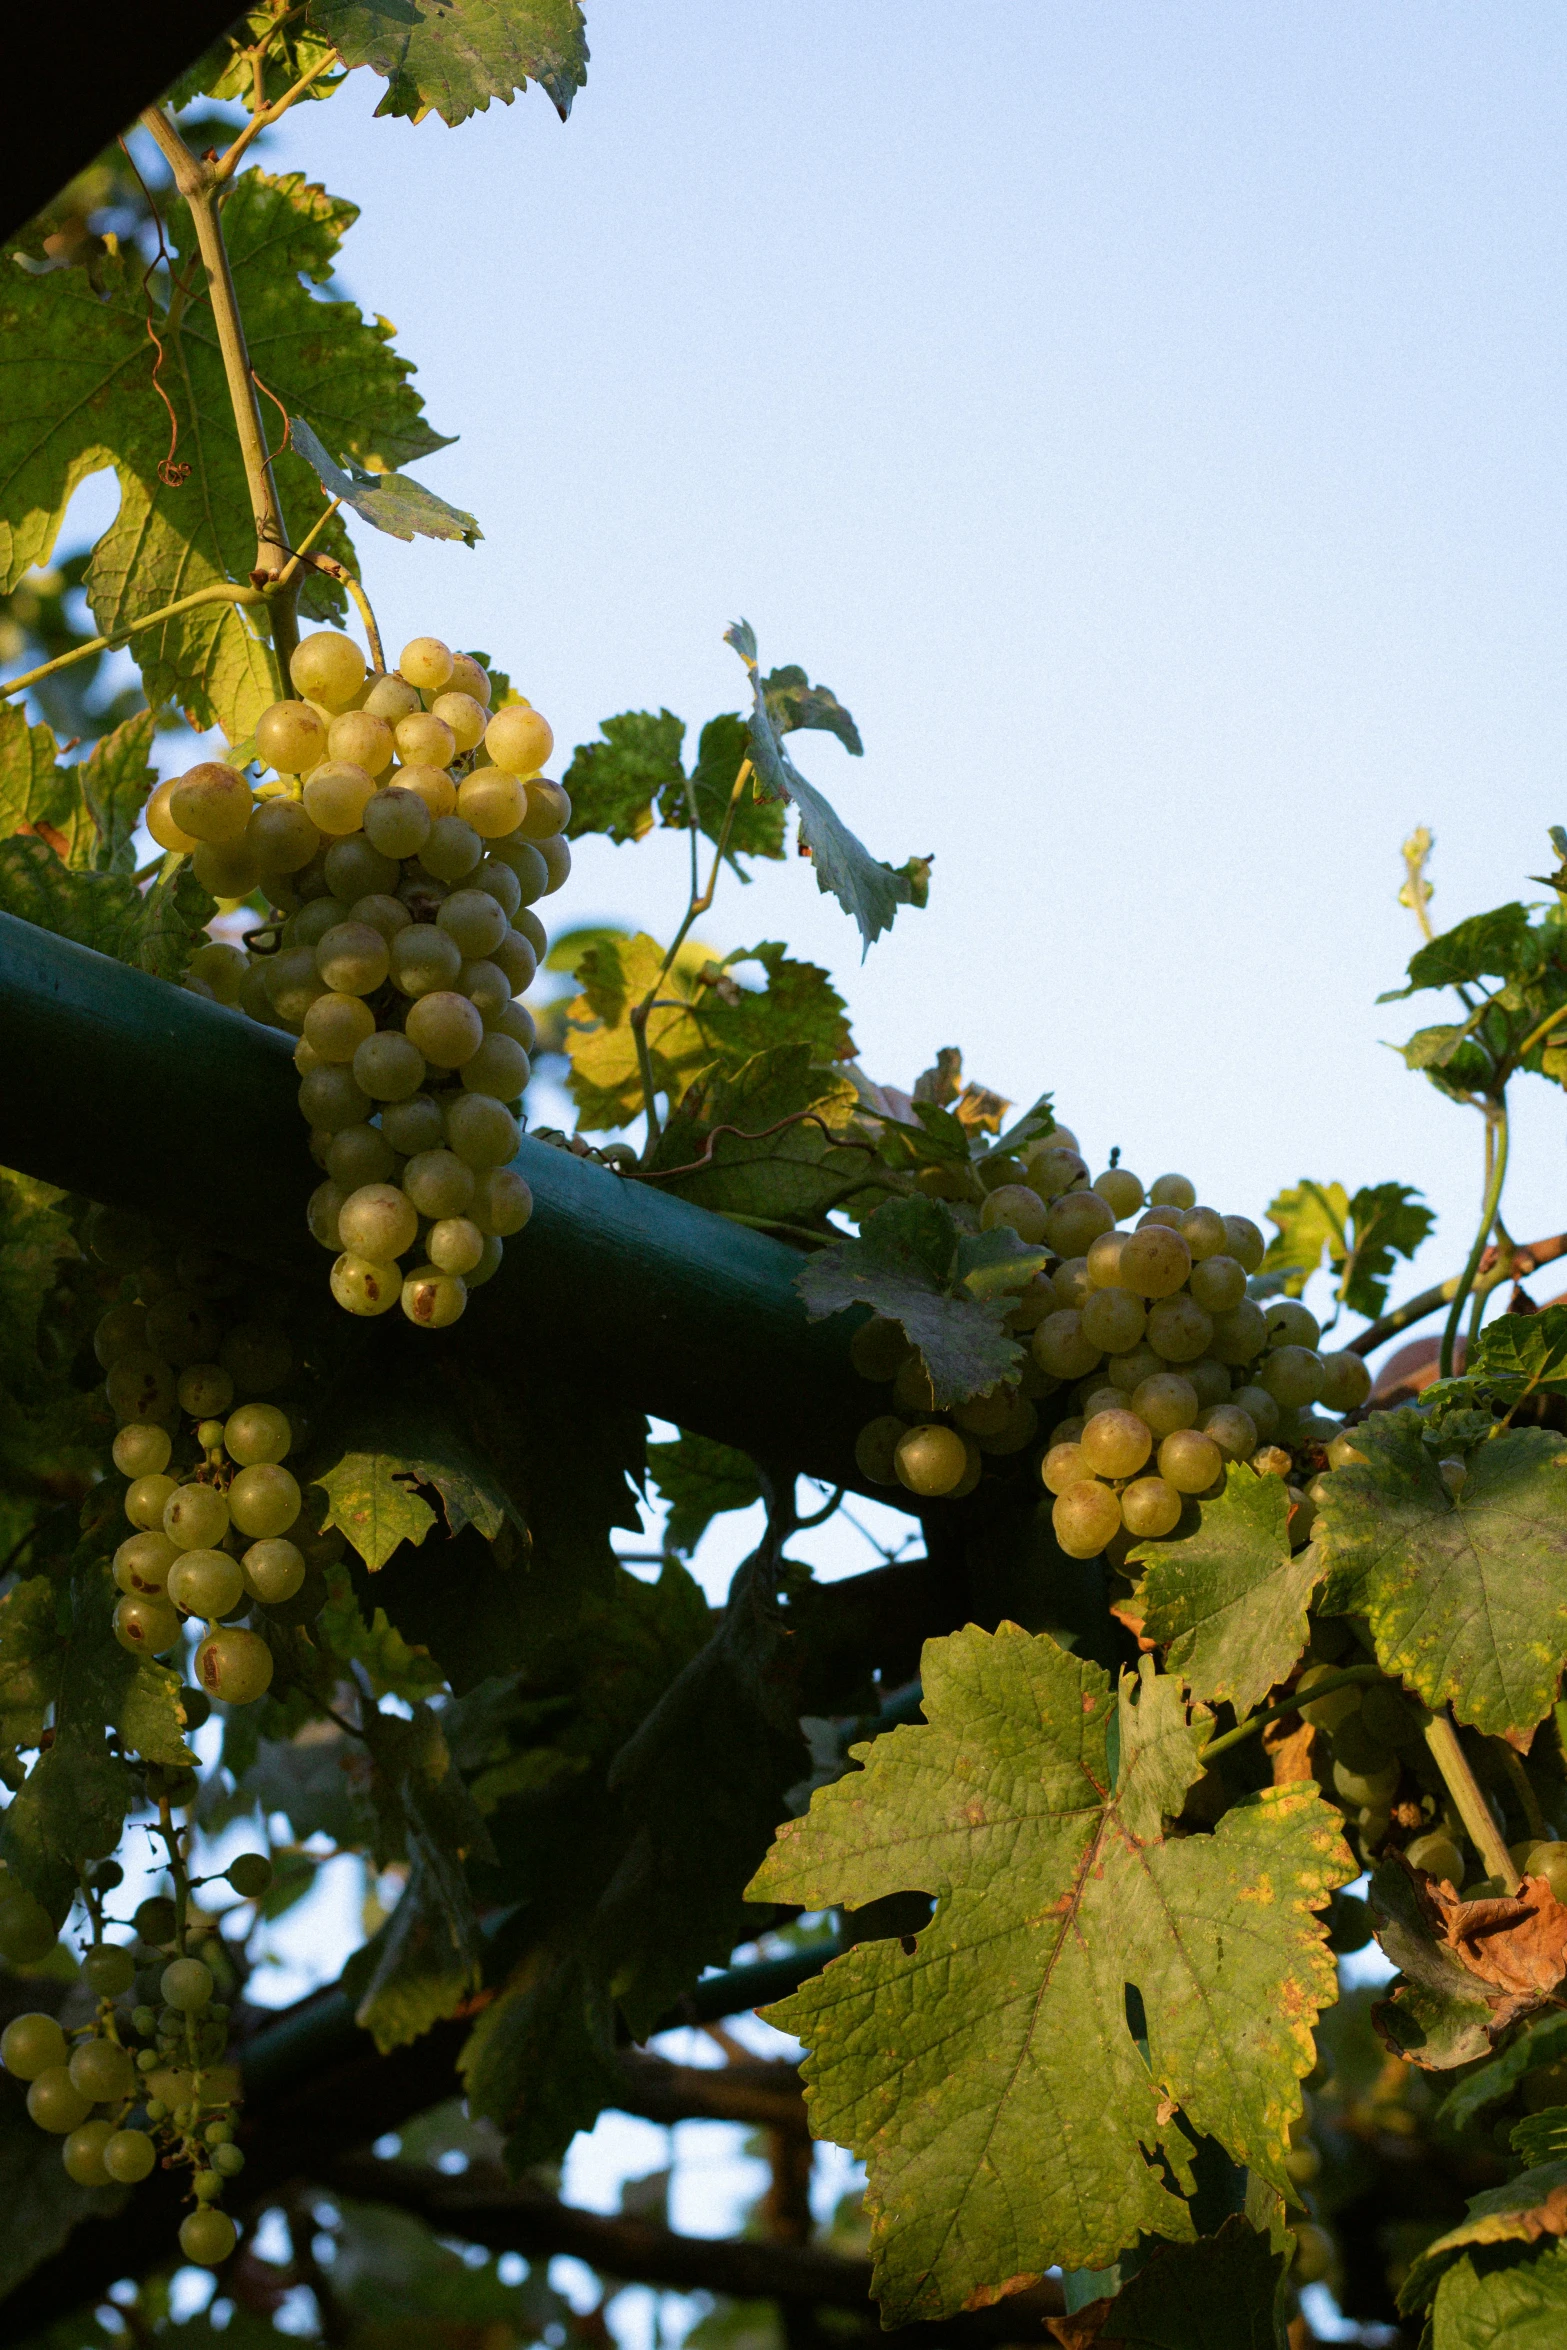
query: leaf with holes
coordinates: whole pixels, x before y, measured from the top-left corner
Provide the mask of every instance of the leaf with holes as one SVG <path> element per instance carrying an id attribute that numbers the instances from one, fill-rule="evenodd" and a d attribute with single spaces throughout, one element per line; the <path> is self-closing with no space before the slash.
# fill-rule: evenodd
<path id="1" fill-rule="evenodd" d="M 1510 1429 L 1471 1451 L 1465 1484 L 1456 1498 L 1447 1492 L 1420 1413 L 1407 1409 L 1373 1416 L 1356 1429 L 1356 1445 L 1368 1456 L 1325 1479 L 1315 1531 L 1328 1570 L 1323 1603 L 1328 1612 L 1366 1615 L 1383 1669 L 1406 1680 L 1433 1709 L 1450 1702 L 1459 1720 L 1490 1734 L 1524 1739 L 1553 1704 L 1567 1651 L 1567 1441 L 1541 1428 Z"/>
<path id="2" fill-rule="evenodd" d="M 1007 1623 L 926 1643 L 922 1671 L 927 1722 L 851 1750 L 865 1767 L 815 1794 L 808 1817 L 787 1824 L 749 1891 L 752 1898 L 854 1908 L 898 1891 L 933 1894 L 936 1914 L 913 1944 L 883 1940 L 855 1947 L 767 2017 L 805 2042 L 810 2126 L 868 2162 L 876 2293 L 886 2325 L 941 2319 L 1025 2286 L 1054 2266 L 1103 2269 L 1141 2232 L 1189 2241 L 1192 2215 L 1166 2178 L 1190 2188 L 1194 2135 L 1207 2133 L 1278 2191 L 1302 2077 L 1315 2062 L 1314 2017 L 1336 1994 L 1335 1970 L 1316 1911 L 1355 1870 L 1332 1813 L 1309 1781 L 1267 1789 L 1235 1803 L 1210 1836 L 1168 1833 L 1200 1771 L 1207 1716 L 1189 1720 L 1178 1683 L 1144 1663 L 1113 1692 L 1101 1667 Z"/>
<path id="3" fill-rule="evenodd" d="M 1222 1494 L 1200 1504 L 1200 1523 L 1184 1538 L 1134 1545 L 1131 1556 L 1144 1564 L 1139 1593 L 1143 1634 L 1164 1649 L 1167 1669 L 1183 1678 L 1195 1697 L 1206 1703 L 1231 1702 L 1240 1716 L 1249 1712 L 1289 1671 L 1307 1644 L 1307 1606 L 1323 1568 L 1314 1545 L 1292 1556 L 1288 1539 L 1289 1497 L 1284 1481 L 1241 1466 L 1229 1469 Z"/>

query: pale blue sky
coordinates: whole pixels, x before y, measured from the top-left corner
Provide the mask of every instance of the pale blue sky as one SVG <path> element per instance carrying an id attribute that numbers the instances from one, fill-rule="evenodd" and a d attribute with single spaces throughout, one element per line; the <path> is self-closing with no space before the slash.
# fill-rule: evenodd
<path id="1" fill-rule="evenodd" d="M 347 286 L 396 321 L 439 426 L 463 438 L 422 470 L 485 525 L 480 549 L 367 545 L 366 571 L 390 638 L 428 628 L 493 650 L 572 744 L 613 710 L 666 703 L 692 722 L 739 702 L 740 673 L 719 632 L 743 611 L 771 660 L 800 659 L 854 708 L 868 745 L 863 763 L 811 736 L 805 764 L 879 854 L 936 851 L 933 899 L 858 969 L 852 932 L 795 862 L 722 901 L 706 930 L 721 945 L 781 934 L 842 974 L 867 1066 L 906 1083 L 941 1043 L 961 1042 L 974 1073 L 1019 1098 L 1049 1084 L 1096 1156 L 1112 1141 L 1144 1172 L 1179 1164 L 1221 1205 L 1253 1211 L 1299 1174 L 1423 1184 L 1446 1224 L 1422 1277 L 1456 1263 L 1477 1190 L 1477 1122 L 1444 1104 L 1382 1047 L 1421 1017 L 1374 1004 L 1416 942 L 1395 897 L 1402 835 L 1430 821 L 1443 922 L 1516 893 L 1562 817 L 1564 22 L 1545 6 L 1055 6 L 1000 0 L 978 7 L 595 1 L 589 85 L 564 129 L 537 93 L 458 130 L 368 120 L 375 83 L 296 114 L 274 148 L 365 207 L 344 257 Z M 562 916 L 628 915 L 667 932 L 682 887 L 676 843 L 583 854 Z M 1524 1080 L 1510 1212 L 1520 1235 L 1560 1224 L 1561 1097 Z"/>

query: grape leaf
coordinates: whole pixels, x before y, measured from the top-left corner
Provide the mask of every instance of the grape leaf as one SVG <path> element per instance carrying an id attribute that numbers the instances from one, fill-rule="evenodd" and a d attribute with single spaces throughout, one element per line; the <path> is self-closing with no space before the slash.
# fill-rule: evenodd
<path id="1" fill-rule="evenodd" d="M 1531 1314 L 1509 1313 L 1498 1317 L 1484 1328 L 1465 1365 L 1465 1385 L 1483 1388 L 1510 1404 L 1530 1393 L 1567 1394 L 1567 1305 L 1557 1303 Z"/>
<path id="2" fill-rule="evenodd" d="M 312 1717 L 290 1738 L 263 1737 L 254 1758 L 239 1777 L 239 1791 L 268 1816 L 279 1812 L 287 1818 L 299 1843 L 319 1833 L 347 1850 L 369 1842 L 374 1828 L 362 1780 L 363 1747 L 329 1722 Z"/>
<path id="3" fill-rule="evenodd" d="M 319 1630 L 339 1657 L 361 1666 L 373 1698 L 393 1694 L 407 1701 L 429 1696 L 442 1687 L 445 1675 L 424 1647 L 410 1645 L 383 1607 L 370 1602 L 367 1622 L 346 1564 L 339 1562 L 326 1569 L 328 1600 L 318 1619 Z"/>
<path id="4" fill-rule="evenodd" d="M 1325 1481 L 1315 1531 L 1328 1571 L 1323 1603 L 1328 1612 L 1366 1615 L 1383 1669 L 1406 1680 L 1433 1709 L 1450 1702 L 1460 1720 L 1490 1734 L 1523 1738 L 1552 1706 L 1567 1651 L 1567 1444 L 1542 1428 L 1512 1429 L 1474 1448 L 1460 1495 L 1449 1496 L 1416 1410 L 1373 1414 L 1355 1433 L 1367 1461 L 1347 1465 Z"/>
<path id="5" fill-rule="evenodd" d="M 179 275 L 194 281 L 176 322 L 153 303 L 166 358 L 158 376 L 179 422 L 175 464 L 192 470 L 176 487 L 161 482 L 157 468 L 170 454 L 170 420 L 150 380 L 154 356 L 140 262 L 133 249 L 103 261 L 101 300 L 78 269 L 31 276 L 14 267 L 0 281 L 0 592 L 49 556 L 74 489 L 90 474 L 112 465 L 121 488 L 117 516 L 94 550 L 85 581 L 96 624 L 107 634 L 215 582 L 246 579 L 256 559 L 252 503 L 232 425 L 222 363 L 187 208 L 171 200 L 167 223 Z M 355 210 L 297 176 L 249 170 L 232 185 L 223 208 L 224 231 L 254 370 L 280 403 L 362 464 L 396 465 L 444 445 L 428 426 L 384 323 L 366 320 L 351 302 L 319 299 L 312 289 L 329 281 Z M 212 603 L 140 633 L 131 641 L 152 706 L 174 701 L 238 743 L 276 691 L 273 664 L 256 616 L 231 603 Z M 317 514 L 321 490 L 303 456 L 283 448 L 273 462 L 287 523 Z M 305 609 L 322 618 L 342 610 L 342 589 L 316 574 L 305 594 Z M 315 544 L 339 559 L 352 551 L 336 517 Z"/>
<path id="6" fill-rule="evenodd" d="M 1490 2054 L 1497 2022 L 1486 1986 L 1465 1968 L 1457 1954 L 1432 1934 L 1411 1872 L 1399 1862 L 1387 1862 L 1373 1873 L 1370 1891 L 1377 1936 L 1386 1955 L 1400 1971 L 1389 1997 L 1373 2008 L 1373 2021 L 1380 2038 L 1401 2057 L 1430 2071 L 1445 2071 Z"/>
<path id="7" fill-rule="evenodd" d="M 761 1497 L 756 1467 L 747 1454 L 683 1430 L 676 1441 L 648 1445 L 649 1475 L 670 1507 L 664 1531 L 664 1547 L 689 1558 L 715 1514 L 749 1508 Z"/>
<path id="8" fill-rule="evenodd" d="M 647 1165 L 663 1189 L 710 1208 L 800 1224 L 840 1204 L 850 1212 L 874 1206 L 889 1186 L 878 1168 L 876 1147 L 856 1128 L 846 1132 L 859 1107 L 855 1087 L 841 1068 L 816 1065 L 808 1044 L 769 1047 L 729 1073 L 720 1066 L 693 1079 L 654 1147 Z"/>
<path id="9" fill-rule="evenodd" d="M 0 1746 L 11 1750 L 36 1748 L 43 1731 L 46 1711 L 57 1695 L 65 1643 L 57 1627 L 55 1589 L 52 1578 L 42 1574 L 19 1581 L 0 1602 Z"/>
<path id="10" fill-rule="evenodd" d="M 141 809 L 156 780 L 149 758 L 155 723 L 151 711 L 140 711 L 99 739 L 79 765 L 60 765 L 54 733 L 47 725 L 30 726 L 19 704 L 0 703 L 0 838 L 32 830 L 73 869 L 125 873 L 134 870 L 133 836 Z"/>
<path id="11" fill-rule="evenodd" d="M 394 471 L 374 473 L 355 468 L 349 472 L 334 462 L 303 418 L 293 418 L 290 425 L 290 443 L 311 464 L 327 494 L 343 502 L 376 529 L 407 542 L 418 536 L 441 540 L 458 540 L 471 547 L 484 536 L 474 516 L 454 507 L 410 477 Z"/>
<path id="12" fill-rule="evenodd" d="M 725 639 L 740 656 L 752 678 L 754 703 L 751 725 L 752 754 L 763 794 L 794 804 L 802 843 L 814 861 L 819 889 L 835 896 L 859 927 L 865 951 L 892 924 L 899 905 L 916 903 L 916 879 L 910 871 L 897 871 L 873 857 L 840 820 L 825 797 L 799 773 L 783 749 L 759 673 L 755 634 L 743 620 L 725 632 Z"/>
<path id="13" fill-rule="evenodd" d="M 0 842 L 0 910 L 164 978 L 178 977 L 215 910 L 215 903 L 184 863 L 142 895 L 129 874 L 71 871 L 41 838 L 19 835 Z"/>
<path id="14" fill-rule="evenodd" d="M 1567 2314 L 1567 2260 L 1563 2260 L 1562 2236 L 1567 2233 L 1567 2161 L 1556 2161 L 1529 2169 L 1507 2183 L 1471 2197 L 1465 2218 L 1425 2247 L 1413 2261 L 1398 2291 L 1398 2307 L 1407 2315 L 1428 2305 L 1444 2272 L 1460 2256 L 1503 2246 L 1544 2245 L 1553 2259 L 1557 2312 Z M 1463 2336 L 1455 2336 L 1455 2350 L 1463 2350 Z"/>
<path id="15" fill-rule="evenodd" d="M 417 1491 L 418 1471 L 397 1454 L 354 1452 L 345 1454 L 332 1469 L 314 1479 L 327 1493 L 329 1505 L 322 1530 L 337 1526 L 374 1573 L 402 1542 L 421 1544 L 436 1521 L 436 1513 Z"/>
<path id="16" fill-rule="evenodd" d="M 863 743 L 854 720 L 828 687 L 810 685 L 805 670 L 793 664 L 773 670 L 759 685 L 763 701 L 778 735 L 799 729 L 818 729 L 832 733 L 854 757 L 863 755 Z"/>
<path id="17" fill-rule="evenodd" d="M 1511 2131 L 1509 2141 L 1514 2151 L 1530 2166 L 1557 2160 L 1567 2160 L 1567 2106 L 1556 2105 L 1525 2116 Z"/>
<path id="18" fill-rule="evenodd" d="M 1093 2302 L 1054 2329 L 1069 2350 L 1285 2350 L 1277 2305 L 1287 2256 L 1238 2214 L 1226 2219 L 1216 2235 L 1190 2244 L 1160 2245 L 1114 2298 Z"/>
<path id="19" fill-rule="evenodd" d="M 1314 2064 L 1313 2017 L 1335 1994 L 1335 1971 L 1315 1909 L 1354 1872 L 1335 1818 L 1309 1781 L 1268 1789 L 1236 1803 L 1211 1835 L 1171 1836 L 1167 1827 L 1199 1774 L 1207 1716 L 1188 1721 L 1178 1683 L 1144 1663 L 1114 1694 L 1100 1667 L 1006 1623 L 927 1642 L 921 1667 L 928 1727 L 902 1728 L 852 1752 L 865 1768 L 815 1793 L 808 1817 L 785 1825 L 749 1894 L 818 1908 L 920 1889 L 936 1897 L 935 1915 L 912 1949 L 889 1939 L 854 1948 L 767 2017 L 804 2040 L 811 2129 L 849 2146 L 869 2164 L 875 2290 L 886 2325 L 941 2318 L 1031 2283 L 1053 2265 L 1103 2269 L 1141 2232 L 1184 2240 L 1194 2233 L 1188 2205 L 1165 2184 L 1160 2162 L 1190 2191 L 1191 2132 L 1207 2134 L 1278 2190 L 1301 2077 Z M 1147 2057 L 1128 2020 L 1128 1986 L 1141 1995 Z"/>
<path id="20" fill-rule="evenodd" d="M 1359 1189 L 1351 1199 L 1342 1185 L 1303 1179 L 1298 1186 L 1282 1191 L 1269 1205 L 1267 1214 L 1278 1230 L 1265 1255 L 1262 1273 L 1283 1273 L 1285 1294 L 1298 1297 L 1326 1257 L 1336 1279 L 1336 1295 L 1354 1311 L 1372 1318 L 1383 1311 L 1396 1257 L 1412 1258 L 1432 1230 L 1435 1219 L 1412 1187 L 1391 1182 Z"/>
<path id="21" fill-rule="evenodd" d="M 1488 975 L 1511 980 L 1529 975 L 1537 964 L 1541 934 L 1532 927 L 1527 907 L 1515 902 L 1470 918 L 1422 946 L 1408 963 L 1408 986 L 1379 996 L 1378 1002 L 1402 1000 L 1419 991 L 1467 984 Z"/>
<path id="22" fill-rule="evenodd" d="M 578 745 L 562 780 L 573 806 L 567 830 L 570 839 L 601 832 L 619 845 L 642 838 L 654 825 L 654 803 L 666 790 L 683 791 L 685 777 L 681 754 L 685 731 L 684 722 L 665 708 L 658 713 L 628 712 L 602 721 L 599 742 Z"/>
<path id="23" fill-rule="evenodd" d="M 433 110 L 452 127 L 487 108 L 493 97 L 508 103 L 533 80 L 544 90 L 564 122 L 585 79 L 588 56 L 582 10 L 577 0 L 309 0 L 309 25 L 335 44 L 349 68 L 366 64 L 389 85 L 375 113 L 418 118 Z"/>
<path id="24" fill-rule="evenodd" d="M 751 759 L 751 729 L 737 713 L 715 715 L 702 729 L 690 784 L 702 832 L 716 842 L 730 808 L 742 764 Z M 741 792 L 730 819 L 727 852 L 731 863 L 746 854 L 780 861 L 785 855 L 785 811 L 778 802 L 758 796 L 754 778 Z M 683 825 L 689 820 L 685 792 L 667 788 L 659 806 L 665 824 Z"/>
<path id="25" fill-rule="evenodd" d="M 1553 2238 L 1536 2250 L 1508 2247 L 1464 2253 L 1442 2274 L 1425 2338 L 1431 2350 L 1558 2350 L 1567 2334 L 1567 2246 Z"/>
<path id="26" fill-rule="evenodd" d="M 691 1080 L 704 1071 L 734 1072 L 756 1054 L 775 1046 L 804 1042 L 818 1063 L 846 1059 L 854 1052 L 841 999 L 820 967 L 790 959 L 782 945 L 766 942 L 753 950 L 739 949 L 694 973 L 674 969 L 662 983 L 645 1031 L 655 1090 L 677 1105 Z M 566 1047 L 572 1064 L 568 1084 L 583 1130 L 609 1130 L 629 1124 L 643 1110 L 642 1084 L 630 1011 L 654 989 L 665 953 L 646 933 L 632 938 L 605 936 L 589 946 L 577 964 L 581 994 L 569 1005 Z M 731 973 L 751 962 L 761 963 L 767 979 L 761 989 L 741 985 Z"/>
<path id="27" fill-rule="evenodd" d="M 1559 2013 L 1534 2019 L 1505 2049 L 1454 2084 L 1438 2112 L 1437 2119 L 1457 2132 L 1467 2131 L 1488 2107 L 1506 2101 L 1529 2072 L 1567 2060 L 1567 2014 Z"/>
<path id="28" fill-rule="evenodd" d="M 923 1358 L 938 1409 L 986 1392 L 1011 1375 L 1024 1360 L 1024 1348 L 1003 1326 L 1015 1294 L 1038 1269 L 1043 1252 L 1028 1251 L 1016 1235 L 998 1230 L 981 1237 L 992 1246 L 979 1250 L 973 1236 L 962 1236 L 947 1204 L 920 1196 L 888 1202 L 867 1218 L 858 1236 L 841 1240 L 809 1259 L 795 1280 L 813 1321 L 861 1304 L 897 1321 Z M 1006 1284 L 981 1297 L 964 1280 L 993 1256 L 1016 1269 Z"/>
<path id="29" fill-rule="evenodd" d="M 1223 1493 L 1200 1504 L 1200 1524 L 1184 1538 L 1133 1547 L 1145 1567 L 1139 1590 L 1143 1634 L 1166 1650 L 1165 1664 L 1204 1703 L 1230 1700 L 1239 1716 L 1248 1713 L 1287 1674 L 1308 1642 L 1307 1605 L 1323 1570 L 1320 1555 L 1312 1544 L 1292 1557 L 1288 1539 L 1289 1497 L 1283 1480 L 1237 1466 L 1228 1470 Z"/>

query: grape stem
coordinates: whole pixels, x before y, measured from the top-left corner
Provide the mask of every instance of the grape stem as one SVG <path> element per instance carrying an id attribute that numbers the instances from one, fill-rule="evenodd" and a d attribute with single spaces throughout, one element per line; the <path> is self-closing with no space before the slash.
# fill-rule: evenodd
<path id="1" fill-rule="evenodd" d="M 1442 1337 L 1439 1365 L 1440 1377 L 1452 1377 L 1455 1344 L 1464 1306 L 1473 1288 L 1498 1211 L 1508 1163 L 1509 1125 L 1504 1092 L 1485 1103 L 1486 1133 L 1486 1181 L 1480 1222 L 1468 1259 L 1455 1291 Z"/>
<path id="2" fill-rule="evenodd" d="M 1521 1277 L 1567 1253 L 1567 1232 L 1513 1247 L 1511 1251 L 1487 1249 L 1482 1256 L 1472 1294 L 1486 1295 L 1508 1277 Z M 1346 1350 L 1367 1356 L 1400 1331 L 1429 1316 L 1452 1301 L 1461 1278 L 1457 1273 L 1384 1316 L 1348 1343 Z"/>
<path id="3" fill-rule="evenodd" d="M 217 582 L 143 616 L 121 628 L 89 640 L 0 686 L 0 698 L 8 698 L 81 660 L 124 645 L 132 636 L 198 607 L 216 602 L 230 602 L 244 607 L 267 604 L 267 595 L 256 587 L 226 582 Z"/>
<path id="4" fill-rule="evenodd" d="M 1545 1840 L 1551 1834 L 1538 1797 L 1517 1753 L 1504 1738 L 1492 1741 L 1523 1812 L 1530 1835 L 1536 1840 Z"/>
<path id="5" fill-rule="evenodd" d="M 213 180 L 220 185 L 231 178 L 240 161 L 254 140 L 278 121 L 310 88 L 319 77 L 341 62 L 337 50 L 331 49 L 278 99 L 269 106 L 258 106 L 251 120 L 239 133 L 221 158 L 212 168 Z"/>
<path id="6" fill-rule="evenodd" d="M 1427 1744 L 1489 1877 L 1499 1880 L 1507 1894 L 1516 1893 L 1522 1881 L 1463 1750 L 1448 1710 L 1434 1713 L 1424 1732 Z"/>
<path id="7" fill-rule="evenodd" d="M 1237 1746 L 1257 1733 L 1271 1720 L 1300 1710 L 1302 1700 L 1297 1693 L 1253 1713 L 1231 1730 L 1207 1741 L 1199 1751 L 1199 1759 L 1205 1763 L 1215 1756 Z M 1347 1667 L 1340 1673 L 1313 1684 L 1306 1702 L 1313 1702 L 1340 1689 L 1361 1686 L 1384 1677 L 1378 1664 Z"/>
<path id="8" fill-rule="evenodd" d="M 691 867 L 690 895 L 687 909 L 654 981 L 643 999 L 628 1014 L 636 1048 L 647 1125 L 646 1150 L 650 1150 L 661 1134 L 651 1056 L 647 1041 L 647 1024 L 662 987 L 695 920 L 711 908 L 742 791 L 754 771 L 749 756 L 741 761 L 715 844 L 713 861 L 705 889 L 698 889 L 698 863 L 699 813 L 692 781 L 686 781 Z"/>
<path id="9" fill-rule="evenodd" d="M 141 119 L 169 163 L 177 189 L 189 207 L 194 224 L 226 378 L 239 447 L 251 496 L 257 539 L 257 556 L 251 583 L 260 588 L 277 581 L 287 557 L 284 518 L 270 459 L 219 213 L 220 165 L 209 165 L 191 152 L 173 121 L 157 104 L 144 108 Z M 280 596 L 273 608 L 274 645 L 285 692 L 290 658 L 298 640 L 291 600 Z"/>

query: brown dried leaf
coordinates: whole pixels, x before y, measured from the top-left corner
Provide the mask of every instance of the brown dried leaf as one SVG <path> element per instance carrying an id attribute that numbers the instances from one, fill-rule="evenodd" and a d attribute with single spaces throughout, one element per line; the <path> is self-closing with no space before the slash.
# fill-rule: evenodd
<path id="1" fill-rule="evenodd" d="M 1447 1884 L 1416 1871 L 1421 1907 L 1435 1935 L 1483 1986 L 1497 2009 L 1497 2027 L 1532 2013 L 1553 1999 L 1567 1974 L 1567 1907 L 1557 1900 L 1544 1876 L 1525 1876 L 1518 1894 L 1466 1901 Z"/>

